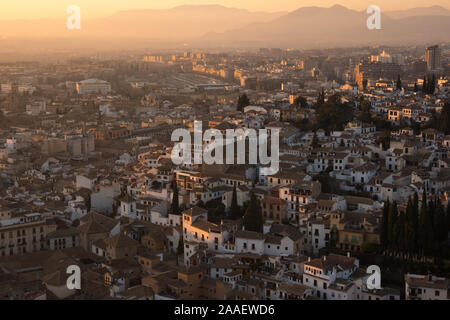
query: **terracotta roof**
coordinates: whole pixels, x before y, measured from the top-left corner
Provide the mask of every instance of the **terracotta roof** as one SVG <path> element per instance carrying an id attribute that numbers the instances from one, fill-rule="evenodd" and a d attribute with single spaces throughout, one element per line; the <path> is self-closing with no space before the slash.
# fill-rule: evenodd
<path id="1" fill-rule="evenodd" d="M 129 247 L 138 246 L 139 244 L 138 242 L 133 239 L 132 239 L 121 232 L 119 232 L 119 233 L 105 240 L 105 242 L 107 246 L 111 246 L 114 248 L 125 248 Z"/>
<path id="2" fill-rule="evenodd" d="M 263 240 L 264 238 L 263 234 L 261 233 L 256 232 L 252 231 L 241 231 L 243 230 L 236 232 L 235 237 L 238 238 L 250 239 L 257 240 Z"/>

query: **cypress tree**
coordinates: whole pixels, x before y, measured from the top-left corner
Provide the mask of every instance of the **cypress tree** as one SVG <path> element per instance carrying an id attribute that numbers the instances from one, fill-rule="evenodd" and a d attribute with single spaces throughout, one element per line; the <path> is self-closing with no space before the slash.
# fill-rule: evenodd
<path id="1" fill-rule="evenodd" d="M 426 191 L 424 191 L 422 201 L 422 205 L 420 213 L 419 236 L 419 242 L 421 249 L 422 254 L 427 255 L 431 254 L 432 244 L 432 235 L 433 231 L 432 226 L 432 221 L 430 218 L 429 207 L 427 203 L 427 198 Z"/>
<path id="2" fill-rule="evenodd" d="M 237 106 L 237 110 L 239 111 L 243 111 L 243 110 L 246 106 L 250 105 L 250 101 L 246 94 L 247 93 L 245 93 L 240 96 L 239 95 Z"/>
<path id="3" fill-rule="evenodd" d="M 320 93 L 319 91 L 319 94 L 317 100 L 317 105 L 319 106 L 324 104 L 325 102 L 325 93 L 323 87 Z"/>
<path id="4" fill-rule="evenodd" d="M 413 197 L 412 206 L 411 216 L 410 220 L 412 232 L 413 232 L 413 236 L 411 238 L 413 239 L 412 246 L 412 251 L 417 253 L 419 226 L 419 203 L 418 196 L 417 192 L 416 192 Z"/>
<path id="5" fill-rule="evenodd" d="M 449 200 L 447 207 L 446 217 L 447 223 L 447 233 L 449 233 L 450 231 L 450 202 Z"/>
<path id="6" fill-rule="evenodd" d="M 184 247 L 183 236 L 181 236 L 178 243 L 177 254 L 178 255 L 184 254 Z"/>
<path id="7" fill-rule="evenodd" d="M 315 131 L 311 142 L 311 146 L 312 148 L 316 148 L 320 145 L 319 144 L 316 132 Z"/>
<path id="8" fill-rule="evenodd" d="M 426 94 L 427 92 L 428 94 L 428 88 L 427 79 L 425 75 L 423 82 L 422 88 L 422 92 Z"/>
<path id="9" fill-rule="evenodd" d="M 396 240 L 395 244 L 395 248 L 403 252 L 406 250 L 407 239 L 406 238 L 406 216 L 404 212 L 399 212 L 398 216 L 398 220 L 394 227 L 395 234 Z"/>
<path id="10" fill-rule="evenodd" d="M 435 76 L 433 73 L 429 86 L 429 92 L 427 93 L 432 94 L 434 94 L 435 88 L 436 83 L 435 85 L 435 83 L 436 79 L 435 81 Z"/>
<path id="11" fill-rule="evenodd" d="M 414 85 L 414 92 L 418 92 L 418 87 L 416 82 Z"/>
<path id="12" fill-rule="evenodd" d="M 412 214 L 413 208 L 413 202 L 411 198 L 409 196 L 406 210 L 405 223 L 404 227 L 405 231 L 405 250 L 408 252 L 413 252 L 414 235 L 412 223 L 412 218 L 413 212 Z"/>
<path id="13" fill-rule="evenodd" d="M 262 213 L 257 200 L 256 197 L 252 191 L 251 193 L 250 202 L 248 207 L 245 213 L 243 222 L 244 224 L 245 230 L 258 232 L 261 233 L 263 232 L 263 220 Z"/>
<path id="14" fill-rule="evenodd" d="M 307 107 L 308 106 L 307 101 L 307 99 L 299 95 L 299 96 L 296 97 L 294 101 L 294 104 L 303 108 Z"/>
<path id="15" fill-rule="evenodd" d="M 398 210 L 396 201 L 393 201 L 392 206 L 391 205 L 389 209 L 388 222 L 388 246 L 393 247 L 394 247 L 397 239 L 397 235 L 396 230 L 397 232 L 397 226 L 396 226 L 398 219 Z"/>
<path id="16" fill-rule="evenodd" d="M 380 242 L 381 244 L 383 249 L 386 249 L 388 245 L 388 230 L 389 222 L 388 218 L 390 207 L 390 203 L 388 198 L 387 200 L 384 204 L 383 211 L 382 221 L 380 233 Z"/>
<path id="17" fill-rule="evenodd" d="M 396 85 L 396 90 L 400 90 L 398 91 L 402 90 L 402 85 L 400 77 L 400 75 L 398 75 L 398 77 Z"/>
<path id="18" fill-rule="evenodd" d="M 434 236 L 433 247 L 435 255 L 440 258 L 443 258 L 445 253 L 445 248 L 447 245 L 448 236 L 448 232 L 446 224 L 446 217 L 445 213 L 444 208 L 441 204 L 437 204 L 435 213 L 434 218 L 434 230 L 433 234 Z"/>
<path id="19" fill-rule="evenodd" d="M 444 132 L 445 135 L 450 134 L 450 103 L 447 101 L 444 106 L 442 111 L 439 117 L 438 129 Z"/>
<path id="20" fill-rule="evenodd" d="M 171 208 L 171 212 L 174 214 L 180 214 L 179 201 L 178 187 L 176 181 L 174 181 L 172 182 L 173 194 Z"/>
<path id="21" fill-rule="evenodd" d="M 234 186 L 232 196 L 232 198 L 230 210 L 230 218 L 233 219 L 237 219 L 241 217 L 241 211 L 239 205 L 238 207 L 237 199 L 237 195 L 236 186 Z"/>

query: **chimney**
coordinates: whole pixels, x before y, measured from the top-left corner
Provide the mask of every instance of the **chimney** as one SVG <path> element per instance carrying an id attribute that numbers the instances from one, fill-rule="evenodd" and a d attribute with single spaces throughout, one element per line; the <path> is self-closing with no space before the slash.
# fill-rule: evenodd
<path id="1" fill-rule="evenodd" d="M 309 258 L 308 256 L 308 262 L 312 261 L 311 260 L 310 256 Z"/>
<path id="2" fill-rule="evenodd" d="M 347 257 L 350 258 L 350 252 L 347 252 Z"/>

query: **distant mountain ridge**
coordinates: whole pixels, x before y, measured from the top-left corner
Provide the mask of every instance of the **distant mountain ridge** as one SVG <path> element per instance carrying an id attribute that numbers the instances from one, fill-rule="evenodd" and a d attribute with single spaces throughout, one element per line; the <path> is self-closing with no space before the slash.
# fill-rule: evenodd
<path id="1" fill-rule="evenodd" d="M 247 10 L 231 8 L 217 5 L 186 5 L 167 9 L 159 9 L 120 11 L 107 17 L 103 18 L 81 20 L 81 31 L 76 31 L 78 35 L 84 36 L 115 37 L 132 37 L 179 41 L 183 41 L 197 37 L 210 32 L 223 32 L 238 27 L 243 27 L 248 24 L 257 22 L 270 21 L 283 15 L 287 12 L 276 12 L 272 13 L 260 12 L 251 12 Z M 40 20 L 0 21 L 0 35 L 26 37 L 37 31 L 42 37 L 53 36 L 69 36 L 74 33 L 66 29 L 66 22 L 61 20 L 38 19 Z"/>
<path id="2" fill-rule="evenodd" d="M 121 11 L 105 18 L 89 20 L 82 20 L 82 31 L 67 31 L 65 20 L 44 20 L 0 21 L 0 37 L 12 38 L 17 37 L 38 39 L 42 38 L 61 37 L 67 39 L 75 37 L 80 41 L 92 41 L 95 37 L 120 46 L 124 38 L 129 43 L 134 41 L 137 46 L 146 41 L 152 41 L 179 45 L 185 43 L 200 47 L 247 47 L 270 46 L 306 48 L 363 45 L 370 44 L 415 44 L 435 42 L 450 42 L 450 10 L 439 6 L 434 6 L 397 11 L 382 12 L 381 30 L 368 30 L 366 26 L 368 15 L 365 11 L 352 10 L 340 5 L 335 5 L 329 8 L 319 7 L 303 7 L 290 12 L 277 12 L 273 13 L 257 12 L 215 5 L 186 5 L 164 10 L 139 10 Z"/>
<path id="3" fill-rule="evenodd" d="M 369 30 L 366 25 L 368 14 L 364 11 L 351 10 L 339 5 L 328 8 L 314 7 L 303 7 L 267 23 L 259 23 L 221 33 L 210 34 L 199 39 L 197 43 L 207 43 L 211 46 L 242 46 L 247 43 L 251 46 L 272 46 L 302 48 L 307 48 L 380 44 L 398 45 L 415 43 L 444 42 L 450 41 L 450 15 L 446 16 L 447 11 L 438 10 L 442 15 L 413 16 L 415 10 L 412 9 L 405 13 L 396 12 L 392 15 L 405 16 L 405 18 L 396 19 L 390 17 L 389 12 L 381 14 L 381 30 Z M 427 14 L 437 12 L 435 8 L 431 10 L 426 10 Z"/>
<path id="4" fill-rule="evenodd" d="M 387 11 L 385 14 L 391 18 L 396 19 L 400 19 L 415 16 L 450 16 L 450 10 L 447 9 L 441 6 L 431 6 L 429 7 L 424 7 L 408 9 L 404 10 L 392 11 Z"/>

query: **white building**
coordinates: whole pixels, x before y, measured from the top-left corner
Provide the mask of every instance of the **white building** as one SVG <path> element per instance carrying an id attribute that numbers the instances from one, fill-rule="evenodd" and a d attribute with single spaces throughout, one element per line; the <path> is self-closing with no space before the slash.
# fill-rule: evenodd
<path id="1" fill-rule="evenodd" d="M 353 300 L 353 285 L 350 285 L 350 277 L 359 267 L 359 260 L 352 257 L 333 254 L 328 255 L 321 258 L 313 259 L 304 264 L 303 284 L 314 289 L 314 293 L 317 297 L 325 300 L 329 299 L 334 300 Z"/>
<path id="2" fill-rule="evenodd" d="M 117 182 L 112 182 L 106 178 L 100 182 L 91 195 L 91 209 L 101 212 L 105 212 L 112 213 L 113 209 L 114 202 L 114 198 L 120 195 L 120 184 Z"/>
<path id="3" fill-rule="evenodd" d="M 251 231 L 238 231 L 235 235 L 235 249 L 236 253 L 243 253 L 264 254 L 264 244 L 265 240 L 263 234 Z"/>
<path id="4" fill-rule="evenodd" d="M 111 85 L 107 82 L 102 80 L 94 79 L 89 79 L 78 82 L 77 81 L 76 87 L 77 93 L 81 95 L 98 94 L 106 95 L 111 93 Z"/>
<path id="5" fill-rule="evenodd" d="M 230 234 L 225 225 L 217 225 L 208 221 L 208 211 L 199 207 L 193 207 L 184 211 L 182 215 L 183 236 L 185 242 L 206 243 L 209 251 L 219 252 L 224 251 L 223 245 L 228 241 Z"/>
<path id="6" fill-rule="evenodd" d="M 406 300 L 449 300 L 448 292 L 449 284 L 449 280 L 443 277 L 438 277 L 430 274 L 428 275 L 406 274 L 405 277 L 405 296 Z"/>
<path id="7" fill-rule="evenodd" d="M 137 207 L 136 200 L 128 194 L 123 197 L 121 197 L 120 202 L 120 212 L 121 216 L 130 217 L 128 218 L 136 219 L 137 217 Z"/>

